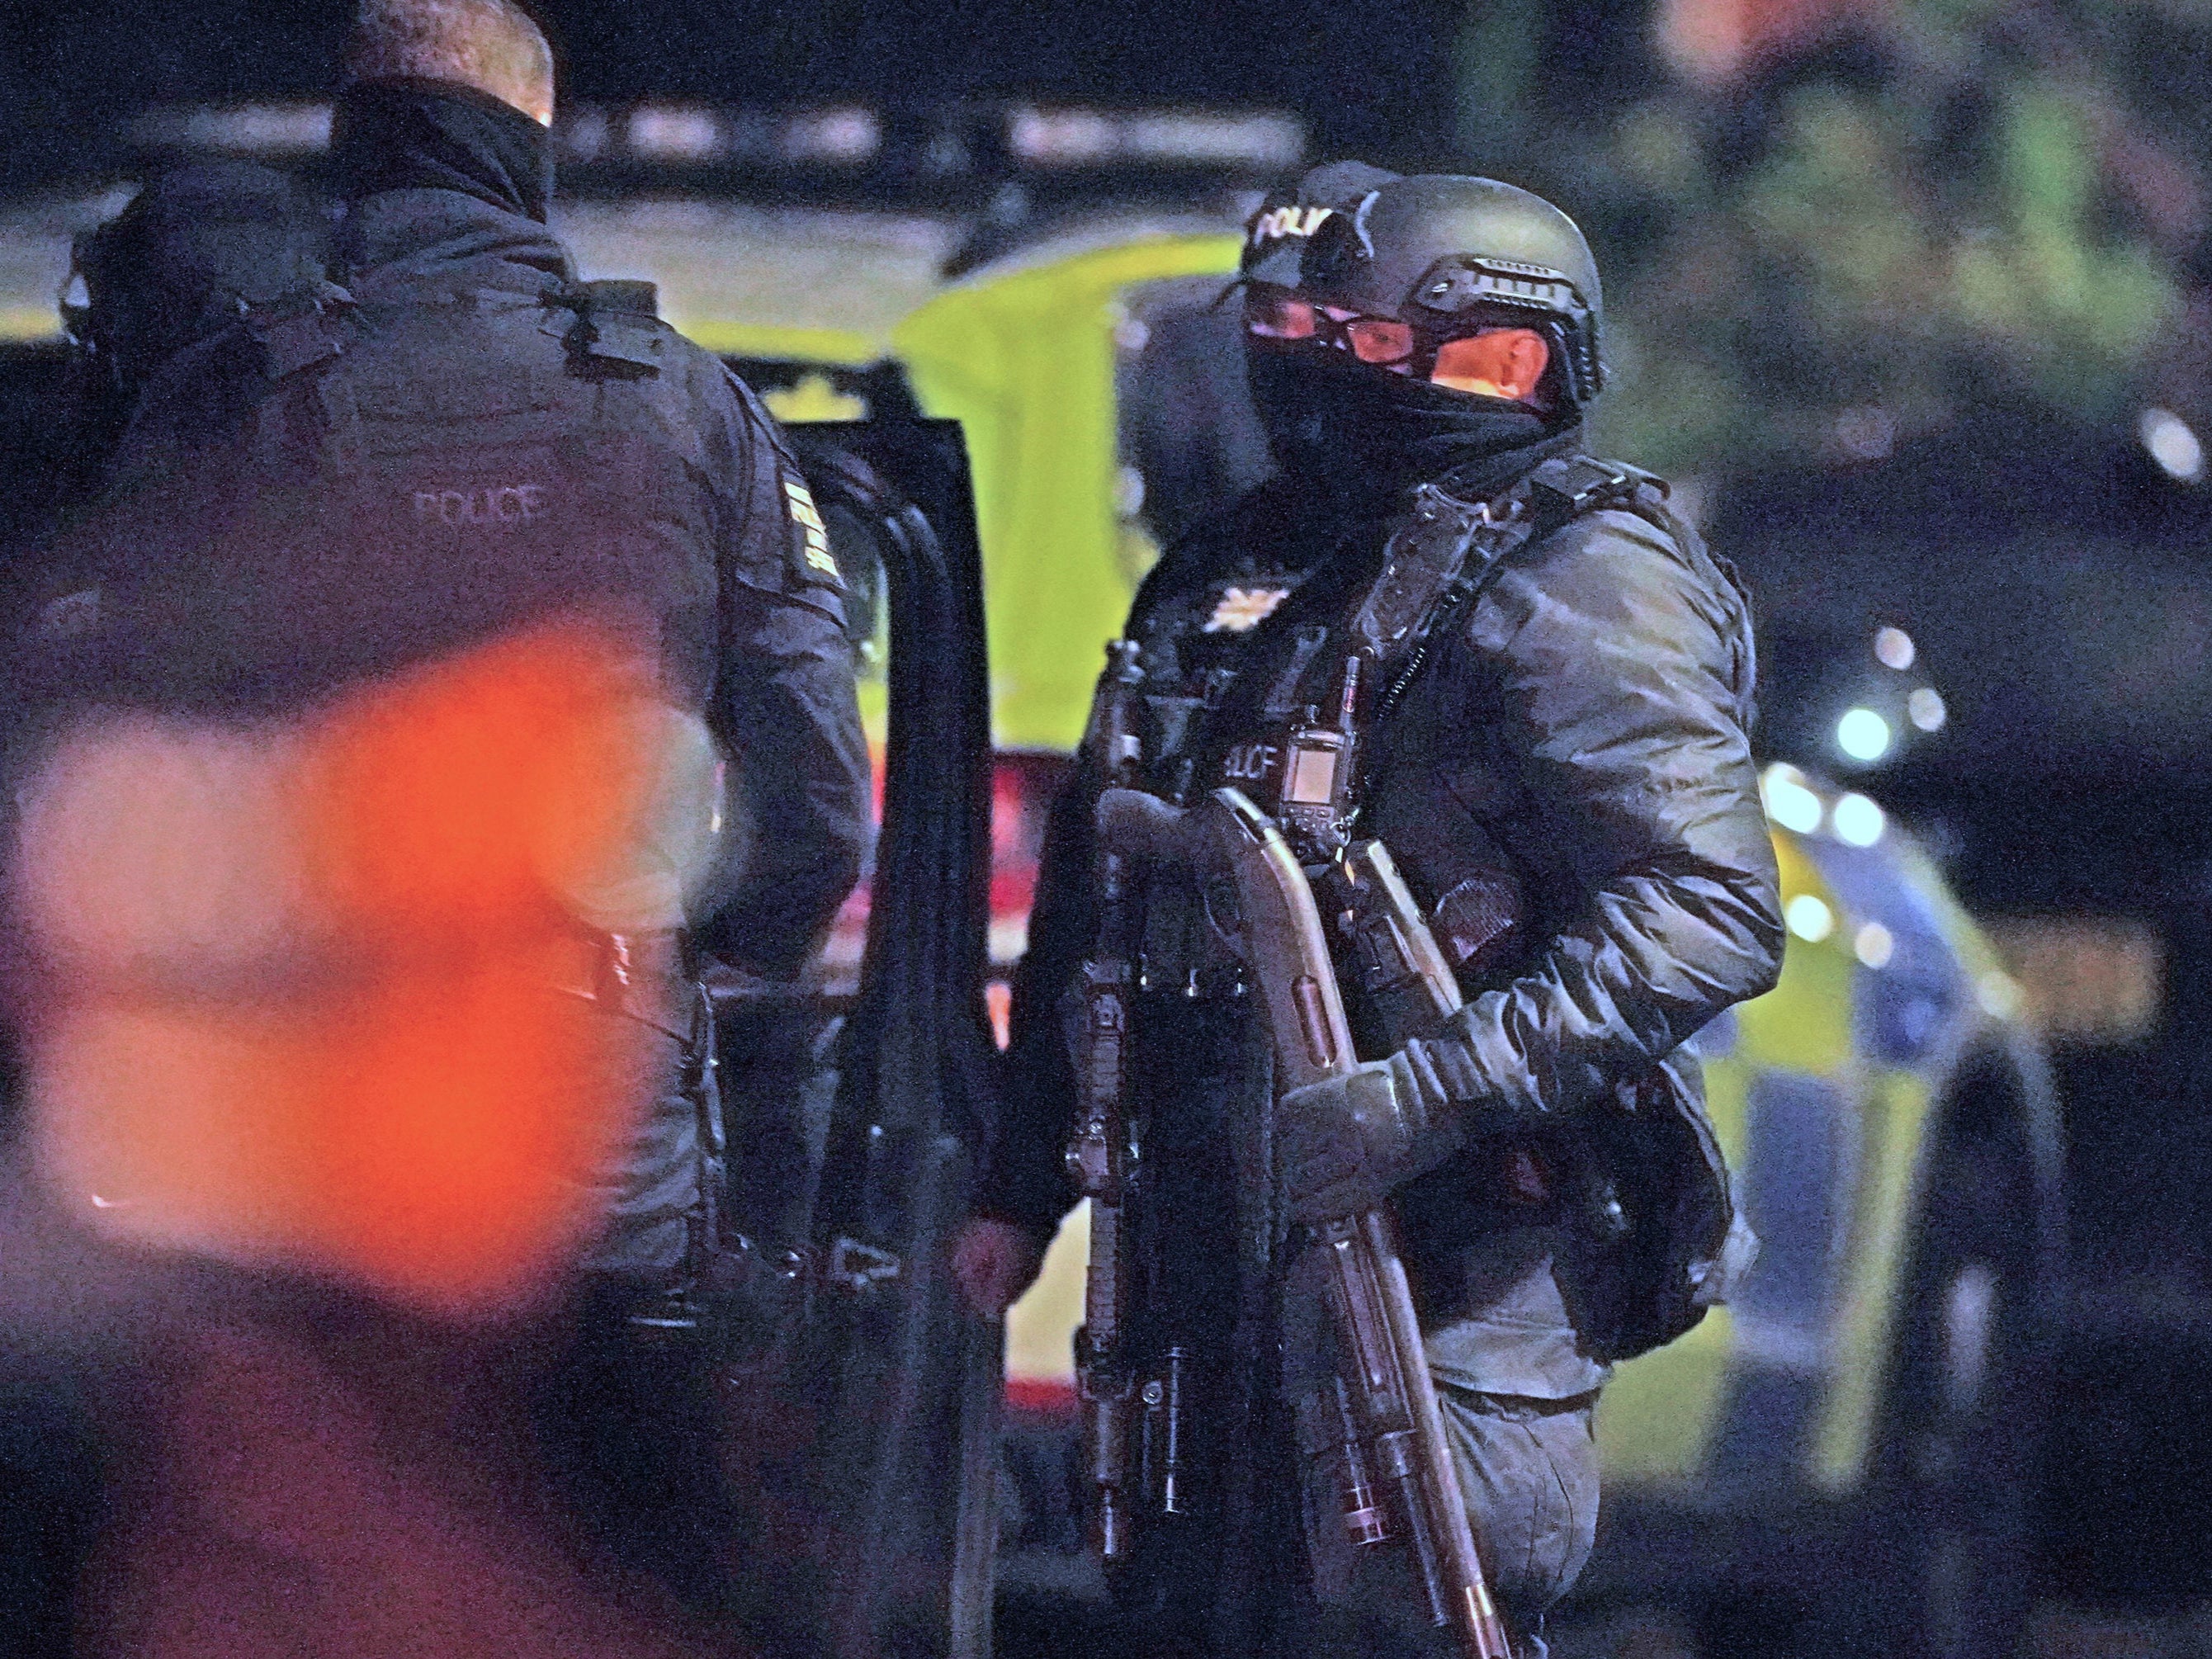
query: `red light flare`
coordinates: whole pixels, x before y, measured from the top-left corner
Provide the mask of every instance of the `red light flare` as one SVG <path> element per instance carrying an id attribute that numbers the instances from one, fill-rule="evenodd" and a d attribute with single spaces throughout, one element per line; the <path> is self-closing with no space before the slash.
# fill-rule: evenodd
<path id="1" fill-rule="evenodd" d="M 34 1146 L 40 1170 L 64 1202 L 109 1232 L 149 1243 L 325 1276 L 430 1312 L 459 1316 L 511 1305 L 555 1278 L 595 1224 L 594 1183 L 649 1097 L 652 1032 L 574 995 L 590 940 L 558 900 L 617 861 L 656 784 L 656 756 L 638 751 L 635 714 L 651 690 L 612 630 L 572 622 L 546 626 L 362 689 L 301 718 L 248 726 L 133 715 L 85 724 L 66 739 L 34 784 L 17 862 L 35 969 L 25 977 Z"/>

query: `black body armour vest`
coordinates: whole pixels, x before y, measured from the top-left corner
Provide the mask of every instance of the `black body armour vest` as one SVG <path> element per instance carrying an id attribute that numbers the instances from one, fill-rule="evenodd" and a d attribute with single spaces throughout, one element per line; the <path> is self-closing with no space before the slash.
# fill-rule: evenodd
<path id="1" fill-rule="evenodd" d="M 668 328 L 637 306 L 642 284 L 619 284 L 619 313 L 594 308 L 592 289 L 518 270 L 514 284 L 364 307 L 335 288 L 253 313 L 222 349 L 259 354 L 261 389 L 243 419 L 200 447 L 142 471 L 51 549 L 27 641 L 51 701 L 64 705 L 123 704 L 225 717 L 284 712 L 358 681 L 462 649 L 532 620 L 588 607 L 633 633 L 672 704 L 704 710 L 719 657 L 715 500 L 700 482 L 696 441 L 673 415 L 609 383 L 653 376 Z M 468 313 L 465 349 L 456 348 L 454 308 Z"/>
<path id="2" fill-rule="evenodd" d="M 1115 764 L 1097 744 L 1133 739 L 1144 788 L 1182 805 L 1223 787 L 1237 787 L 1280 823 L 1310 867 L 1327 863 L 1356 833 L 1363 766 L 1387 743 L 1390 714 L 1435 650 L 1516 550 L 1590 510 L 1636 504 L 1650 476 L 1624 465 L 1574 456 L 1550 459 L 1493 500 L 1466 501 L 1436 485 L 1422 485 L 1379 540 L 1371 523 L 1352 526 L 1336 545 L 1286 569 L 1254 568 L 1194 583 L 1144 610 L 1133 630 L 1137 653 L 1103 681 L 1091 734 L 1095 761 L 1110 775 Z M 1205 946 L 1201 916 L 1169 891 L 1147 900 L 1146 981 L 1203 995 L 1234 969 Z M 1474 932 L 1452 954 L 1469 980 L 1480 976 L 1485 944 L 1504 939 L 1513 918 L 1494 914 L 1464 919 Z M 1494 849 L 1471 848 L 1467 868 L 1506 862 Z M 1346 983 L 1348 1009 L 1358 1008 L 1357 985 Z"/>

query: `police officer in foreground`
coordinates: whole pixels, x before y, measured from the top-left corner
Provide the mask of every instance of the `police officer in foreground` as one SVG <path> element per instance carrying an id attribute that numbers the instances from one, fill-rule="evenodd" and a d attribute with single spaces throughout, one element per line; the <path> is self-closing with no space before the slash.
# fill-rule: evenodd
<path id="1" fill-rule="evenodd" d="M 1777 873 L 1748 745 L 1754 663 L 1745 592 L 1667 505 L 1663 483 L 1581 453 L 1583 421 L 1601 386 L 1600 279 L 1581 232 L 1557 207 L 1509 185 L 1473 177 L 1397 175 L 1348 162 L 1317 169 L 1253 218 L 1241 274 L 1250 389 L 1280 471 L 1169 550 L 1141 588 L 1125 632 L 1135 652 L 1101 684 L 1101 719 L 1051 821 L 1028 952 L 1015 984 L 1012 1101 L 954 1265 L 978 1305 L 1002 1311 L 1030 1282 L 1073 1192 L 1062 1163 L 1078 1091 L 1068 1054 L 1069 990 L 1097 944 L 1094 804 L 1109 781 L 1189 805 L 1228 785 L 1281 816 L 1285 754 L 1340 710 L 1358 763 L 1344 815 L 1389 848 L 1461 982 L 1465 1006 L 1440 1028 L 1402 1042 L 1382 1039 L 1343 939 L 1333 940 L 1364 1063 L 1274 1106 L 1276 1272 L 1304 1224 L 1393 1200 L 1458 1474 L 1500 1606 L 1524 1643 L 1587 1559 L 1598 1497 L 1592 1413 L 1612 1364 L 1687 1330 L 1748 1256 L 1686 1041 L 1721 1011 L 1773 985 L 1783 948 Z M 1206 946 L 1207 902 L 1154 874 L 1144 895 L 1129 1077 L 1144 1129 L 1137 1179 L 1161 1235 L 1130 1291 L 1183 1346 L 1182 1515 L 1139 1514 L 1116 1593 L 1164 1650 L 1279 1650 L 1374 1628 L 1374 1588 L 1321 1587 L 1328 1543 L 1297 1573 L 1298 1427 L 1254 1287 L 1249 1200 L 1235 1189 L 1229 1113 L 1263 1110 L 1246 989 Z M 1441 524 L 1459 526 L 1448 568 L 1419 568 Z M 1417 1587 L 1385 1578 L 1406 1624 L 1421 1624 Z M 1304 1522 L 1335 1529 L 1334 1496 L 1306 1492 Z M 1317 877 L 1343 839 L 1298 849 Z"/>
<path id="2" fill-rule="evenodd" d="M 347 46 L 330 160 L 342 210 L 327 280 L 248 309 L 238 325 L 184 351 L 154 374 L 122 442 L 106 498 L 56 550 L 55 592 L 33 628 L 107 677 L 85 696 L 130 703 L 131 628 L 181 629 L 198 660 L 168 667 L 158 695 L 173 708 L 181 672 L 207 713 L 226 719 L 279 714 L 580 607 L 621 620 L 657 684 L 656 710 L 630 738 L 665 757 L 663 783 L 626 866 L 593 871 L 561 896 L 575 919 L 574 954 L 549 994 L 580 996 L 665 1034 L 661 1095 L 604 1195 L 610 1220 L 591 1261 L 580 1342 L 548 1397 L 573 1474 L 609 1550 L 703 1603 L 717 1595 L 726 1525 L 714 1479 L 713 1375 L 694 1332 L 714 1260 L 720 1125 L 694 1072 L 699 1048 L 686 981 L 712 963 L 769 981 L 800 975 L 859 872 L 871 833 L 869 785 L 841 574 L 806 489 L 771 419 L 743 383 L 655 316 L 647 283 L 584 283 L 548 226 L 555 65 L 544 33 L 509 0 L 364 0 Z"/>

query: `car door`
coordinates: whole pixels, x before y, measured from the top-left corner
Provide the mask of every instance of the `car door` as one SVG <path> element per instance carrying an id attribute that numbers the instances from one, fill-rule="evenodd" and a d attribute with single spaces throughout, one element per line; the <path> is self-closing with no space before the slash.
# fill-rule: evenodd
<path id="1" fill-rule="evenodd" d="M 731 1375 L 732 1457 L 752 1510 L 739 1547 L 752 1553 L 748 1633 L 781 1650 L 861 1659 L 884 1653 L 977 1659 L 988 1652 L 1002 1329 L 967 1314 L 942 1266 L 989 1122 L 991 1041 L 984 1000 L 990 750 L 978 551 L 965 453 L 957 423 L 920 419 L 891 388 L 877 388 L 873 418 L 793 427 L 791 436 L 854 592 L 857 642 L 879 680 L 879 836 L 863 893 L 846 910 L 844 933 L 864 942 L 856 965 L 834 951 L 822 991 L 740 996 L 721 1010 L 720 1042 L 732 1169 L 727 1227 L 785 1288 L 779 1315 L 744 1337 Z M 746 364 L 757 381 L 774 368 Z"/>

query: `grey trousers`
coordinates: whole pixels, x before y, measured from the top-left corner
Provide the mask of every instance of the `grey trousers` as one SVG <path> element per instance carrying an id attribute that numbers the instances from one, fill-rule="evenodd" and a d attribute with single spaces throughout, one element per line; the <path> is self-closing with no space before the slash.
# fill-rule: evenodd
<path id="1" fill-rule="evenodd" d="M 1479 1394 L 1439 1382 L 1439 1402 L 1473 1527 L 1497 1602 L 1516 1628 L 1526 1629 L 1573 1585 L 1587 1562 L 1594 1540 L 1599 1491 L 1599 1476 L 1593 1424 L 1595 1397 L 1589 1394 L 1565 1401 Z"/>
<path id="2" fill-rule="evenodd" d="M 1593 1415 L 1607 1368 L 1583 1356 L 1554 1274 L 1558 1238 L 1533 1227 L 1493 1237 L 1429 1263 L 1425 1347 L 1462 1493 L 1493 1596 L 1517 1640 L 1525 1644 L 1547 1608 L 1570 1589 L 1588 1561 L 1594 1540 L 1600 1486 Z M 1324 1456 L 1308 1460 L 1304 1500 L 1316 1591 L 1323 1611 L 1304 1647 L 1316 1654 L 1419 1651 L 1428 1644 L 1427 1602 L 1408 1551 L 1398 1547 L 1354 1550 L 1344 1527 L 1334 1468 Z M 1297 1351 L 1321 1357 L 1334 1352 L 1331 1335 L 1293 1317 L 1286 1376 L 1293 1392 L 1326 1384 L 1325 1375 L 1298 1364 Z M 1310 1319 L 1318 1309 L 1311 1289 L 1292 1288 Z"/>

